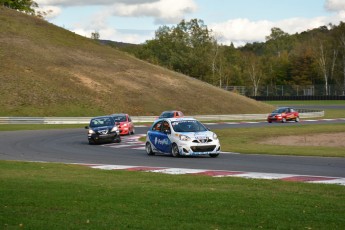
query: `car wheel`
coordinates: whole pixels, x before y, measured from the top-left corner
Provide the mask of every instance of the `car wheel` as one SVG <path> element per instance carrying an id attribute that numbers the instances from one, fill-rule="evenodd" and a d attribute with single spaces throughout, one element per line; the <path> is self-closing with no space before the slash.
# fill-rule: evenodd
<path id="1" fill-rule="evenodd" d="M 285 123 L 286 122 L 286 118 L 282 118 L 282 123 Z"/>
<path id="2" fill-rule="evenodd" d="M 295 122 L 299 122 L 299 117 L 296 117 L 295 120 Z"/>
<path id="3" fill-rule="evenodd" d="M 94 145 L 95 143 L 95 141 L 91 139 L 87 142 L 89 142 L 89 145 Z"/>
<path id="4" fill-rule="evenodd" d="M 268 123 L 272 123 L 271 119 L 270 121 L 269 119 Z"/>
<path id="5" fill-rule="evenodd" d="M 131 133 L 133 136 L 135 134 L 135 130 L 134 127 Z"/>
<path id="6" fill-rule="evenodd" d="M 209 154 L 210 157 L 214 158 L 219 156 L 219 153 L 215 154 Z"/>
<path id="7" fill-rule="evenodd" d="M 179 152 L 178 146 L 174 143 L 172 145 L 172 152 L 171 153 L 173 157 L 178 157 L 180 155 Z"/>
<path id="8" fill-rule="evenodd" d="M 120 136 L 116 136 L 116 138 L 115 136 L 113 142 L 118 143 L 122 142 L 121 141 L 121 137 Z"/>
<path id="9" fill-rule="evenodd" d="M 146 142 L 145 149 L 148 155 L 155 155 L 153 151 L 152 152 L 152 147 L 150 143 L 151 142 Z"/>

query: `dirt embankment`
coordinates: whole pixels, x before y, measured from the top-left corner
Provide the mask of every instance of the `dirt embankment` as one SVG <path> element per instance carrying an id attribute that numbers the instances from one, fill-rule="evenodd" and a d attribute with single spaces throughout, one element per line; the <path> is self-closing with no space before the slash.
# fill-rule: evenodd
<path id="1" fill-rule="evenodd" d="M 292 146 L 323 146 L 340 147 L 344 147 L 345 149 L 345 132 L 341 132 L 339 133 L 317 134 L 309 134 L 297 136 L 282 136 L 268 139 L 260 142 L 260 144 L 284 145 Z"/>

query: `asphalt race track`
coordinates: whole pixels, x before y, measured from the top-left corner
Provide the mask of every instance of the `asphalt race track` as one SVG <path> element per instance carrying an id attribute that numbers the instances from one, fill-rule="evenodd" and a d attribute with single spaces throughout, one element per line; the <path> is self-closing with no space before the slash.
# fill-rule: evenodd
<path id="1" fill-rule="evenodd" d="M 99 164 L 126 165 L 139 166 L 162 167 L 198 169 L 240 171 L 266 173 L 296 174 L 303 175 L 337 177 L 345 177 L 345 158 L 298 157 L 292 156 L 250 155 L 231 153 L 222 153 L 218 158 L 202 157 L 185 157 L 175 158 L 168 156 L 148 156 L 140 145 L 136 146 L 130 143 L 130 139 L 136 138 L 141 134 L 145 134 L 148 128 L 146 127 L 136 127 L 136 136 L 131 136 L 123 137 L 123 141 L 119 144 L 103 145 L 89 145 L 87 139 L 86 130 L 82 128 L 78 129 L 50 130 L 26 131 L 8 131 L 0 132 L 0 160 L 36 161 L 72 163 Z M 212 129 L 245 127 L 249 126 L 284 125 L 302 125 L 314 122 L 315 123 L 344 123 L 345 119 L 337 119 L 335 120 L 306 120 L 299 123 L 291 122 L 283 124 L 262 122 L 210 124 L 206 125 Z"/>

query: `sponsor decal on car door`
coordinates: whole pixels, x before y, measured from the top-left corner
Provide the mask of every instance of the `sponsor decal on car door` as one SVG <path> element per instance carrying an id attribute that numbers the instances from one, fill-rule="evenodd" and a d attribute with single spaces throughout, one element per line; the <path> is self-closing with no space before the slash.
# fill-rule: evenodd
<path id="1" fill-rule="evenodd" d="M 162 152 L 166 153 L 170 153 L 171 151 L 171 142 L 167 134 L 159 131 L 153 131 L 149 133 L 150 142 L 153 144 L 156 149 Z"/>

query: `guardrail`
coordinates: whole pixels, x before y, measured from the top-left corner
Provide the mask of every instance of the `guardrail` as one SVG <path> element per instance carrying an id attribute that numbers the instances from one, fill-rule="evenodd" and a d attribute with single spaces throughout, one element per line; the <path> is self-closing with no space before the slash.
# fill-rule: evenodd
<path id="1" fill-rule="evenodd" d="M 89 124 L 91 117 L 0 117 L 0 124 Z M 231 114 L 229 115 L 198 115 L 192 116 L 196 119 L 200 121 L 228 121 L 235 120 L 239 121 L 244 120 L 266 120 L 268 114 Z M 300 118 L 304 119 L 305 118 L 309 118 L 324 117 L 324 111 L 316 111 L 308 112 L 308 110 L 304 110 L 300 112 Z M 134 123 L 139 123 L 152 122 L 157 119 L 157 116 L 131 116 Z"/>

